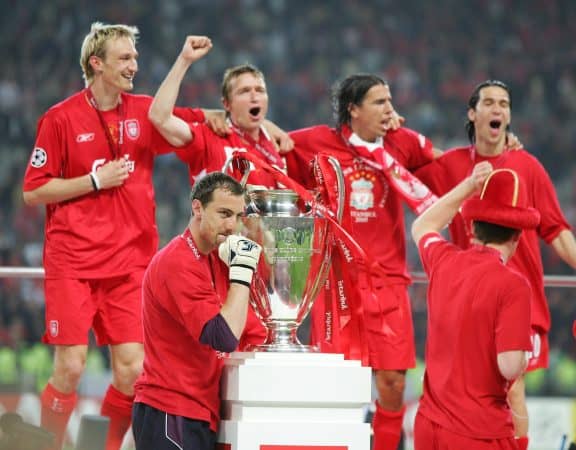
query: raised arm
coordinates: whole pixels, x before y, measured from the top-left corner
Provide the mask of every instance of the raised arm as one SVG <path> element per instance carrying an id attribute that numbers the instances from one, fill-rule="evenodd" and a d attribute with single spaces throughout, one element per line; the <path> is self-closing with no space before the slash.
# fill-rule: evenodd
<path id="1" fill-rule="evenodd" d="M 208 37 L 202 36 L 187 36 L 186 40 L 180 53 L 166 77 L 163 81 L 158 90 L 151 105 L 148 116 L 151 121 L 166 140 L 171 144 L 178 147 L 185 145 L 191 141 L 193 137 L 188 125 L 185 121 L 172 114 L 182 81 L 190 65 L 204 56 L 209 52 L 212 47 L 211 41 Z"/>
<path id="2" fill-rule="evenodd" d="M 473 173 L 421 214 L 414 222 L 411 230 L 414 241 L 418 243 L 423 236 L 430 232 L 440 232 L 452 219 L 455 216 L 463 201 L 475 193 L 483 184 L 485 180 L 492 170 L 491 164 L 487 162 L 481 162 L 474 167 Z"/>

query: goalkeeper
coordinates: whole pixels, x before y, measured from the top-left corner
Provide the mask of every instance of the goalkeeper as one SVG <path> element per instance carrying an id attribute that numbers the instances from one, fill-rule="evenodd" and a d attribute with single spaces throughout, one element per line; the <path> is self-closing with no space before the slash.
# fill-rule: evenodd
<path id="1" fill-rule="evenodd" d="M 223 366 L 223 353 L 235 351 L 246 323 L 251 280 L 261 252 L 260 246 L 244 237 L 235 235 L 245 207 L 243 188 L 238 182 L 225 174 L 213 172 L 196 183 L 191 192 L 192 215 L 188 227 L 155 255 L 146 272 L 143 284 L 143 317 L 145 357 L 143 371 L 135 386 L 135 402 L 133 410 L 133 429 L 137 450 L 175 448 L 201 450 L 214 450 L 220 403 L 219 384 Z"/>

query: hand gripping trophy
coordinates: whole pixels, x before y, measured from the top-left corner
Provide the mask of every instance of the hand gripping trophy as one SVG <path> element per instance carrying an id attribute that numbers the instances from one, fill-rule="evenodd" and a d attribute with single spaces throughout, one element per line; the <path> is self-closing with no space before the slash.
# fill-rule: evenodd
<path id="1" fill-rule="evenodd" d="M 315 347 L 304 345 L 298 340 L 297 330 L 309 312 L 319 291 L 323 287 L 329 272 L 334 237 L 331 232 L 330 221 L 326 216 L 327 211 L 318 207 L 310 193 L 302 188 L 299 195 L 294 189 L 265 189 L 257 187 L 248 191 L 248 204 L 243 233 L 262 246 L 262 256 L 251 287 L 250 303 L 266 328 L 267 336 L 264 343 L 247 350 L 254 351 L 295 352 L 317 351 Z M 331 157 L 329 161 L 336 174 L 339 199 L 337 221 L 341 218 L 344 193 L 344 184 L 339 162 Z M 222 171 L 226 171 L 232 162 L 243 168 L 242 182 L 246 182 L 251 165 L 237 160 L 243 156 L 237 156 L 230 159 Z"/>

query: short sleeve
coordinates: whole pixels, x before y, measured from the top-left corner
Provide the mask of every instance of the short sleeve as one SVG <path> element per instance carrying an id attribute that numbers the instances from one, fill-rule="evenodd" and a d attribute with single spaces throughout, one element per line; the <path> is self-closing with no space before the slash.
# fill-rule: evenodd
<path id="1" fill-rule="evenodd" d="M 202 266 L 196 266 L 191 268 L 186 268 L 175 273 L 171 273 L 166 280 L 166 289 L 173 301 L 180 315 L 181 322 L 194 339 L 199 340 L 203 328 L 207 321 L 211 319 L 220 312 L 221 306 L 221 300 L 213 285 L 209 274 L 205 274 Z"/>
<path id="2" fill-rule="evenodd" d="M 514 276 L 500 282 L 499 307 L 498 315 L 496 319 L 496 329 L 495 333 L 496 347 L 498 353 L 507 351 L 522 350 L 528 351 L 531 350 L 530 334 L 530 322 L 531 324 L 530 306 L 532 293 L 528 282 L 519 274 L 512 274 Z"/>
<path id="3" fill-rule="evenodd" d="M 425 273 L 430 277 L 434 268 L 443 256 L 445 256 L 447 251 L 457 249 L 454 245 L 449 242 L 437 232 L 433 232 L 423 235 L 418 244 L 418 248 Z"/>
<path id="4" fill-rule="evenodd" d="M 385 140 L 385 149 L 388 145 L 395 151 L 394 155 L 399 162 L 408 170 L 413 171 L 431 162 L 434 158 L 433 149 L 433 145 L 430 139 L 420 133 L 407 128 L 402 128 L 388 133 Z"/>
<path id="5" fill-rule="evenodd" d="M 40 119 L 37 130 L 37 135 L 34 147 L 25 174 L 23 187 L 24 191 L 32 191 L 44 185 L 53 178 L 62 176 L 64 161 L 65 150 L 64 133 L 62 126 L 56 117 L 52 114 L 47 114 Z"/>

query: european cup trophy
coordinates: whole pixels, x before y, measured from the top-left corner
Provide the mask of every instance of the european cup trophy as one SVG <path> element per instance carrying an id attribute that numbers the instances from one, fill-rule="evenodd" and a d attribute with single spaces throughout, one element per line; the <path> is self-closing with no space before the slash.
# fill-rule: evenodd
<path id="1" fill-rule="evenodd" d="M 284 189 L 270 190 L 249 190 L 249 202 L 243 232 L 262 246 L 263 250 L 260 263 L 251 289 L 250 302 L 256 314 L 267 329 L 267 336 L 264 343 L 247 349 L 253 351 L 302 352 L 316 351 L 316 347 L 301 344 L 297 336 L 297 330 L 309 312 L 319 291 L 323 287 L 329 272 L 333 239 L 328 220 L 316 211 L 315 207 L 302 208 L 303 202 L 293 190 Z M 340 211 L 343 204 L 344 186 L 338 161 L 332 158 L 329 162 L 335 170 L 340 192 Z"/>

